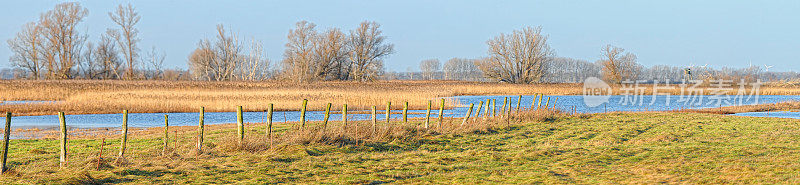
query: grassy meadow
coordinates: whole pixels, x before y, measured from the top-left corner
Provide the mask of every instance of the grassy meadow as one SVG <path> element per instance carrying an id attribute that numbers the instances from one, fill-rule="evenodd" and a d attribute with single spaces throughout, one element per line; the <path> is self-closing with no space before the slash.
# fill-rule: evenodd
<path id="1" fill-rule="evenodd" d="M 390 81 L 368 82 L 329 82 L 299 83 L 284 81 L 246 82 L 165 81 L 88 81 L 84 80 L 42 81 L 8 80 L 0 82 L 0 101 L 27 100 L 41 100 L 58 101 L 57 103 L 0 105 L 0 112 L 12 112 L 16 115 L 46 115 L 61 111 L 71 114 L 120 113 L 123 108 L 133 112 L 146 113 L 177 112 L 196 112 L 202 105 L 210 112 L 233 111 L 236 106 L 243 106 L 246 111 L 263 111 L 268 103 L 273 103 L 276 110 L 299 110 L 301 99 L 309 99 L 308 110 L 323 110 L 327 102 L 337 105 L 348 104 L 350 110 L 366 110 L 373 106 L 384 107 L 387 101 L 393 102 L 392 109 L 402 109 L 402 102 L 410 102 L 410 109 L 425 109 L 427 100 L 462 95 L 532 95 L 538 93 L 550 95 L 583 95 L 583 88 L 581 84 L 516 84 L 450 81 Z M 793 86 L 767 86 L 761 88 L 761 95 L 800 95 L 800 88 Z M 680 94 L 680 87 L 660 92 Z M 651 85 L 643 85 L 645 94 L 652 94 Z M 446 107 L 459 106 L 456 101 L 448 100 Z M 620 92 L 620 86 L 614 85 L 614 92 Z M 334 106 L 334 110 L 338 110 L 341 106 Z"/>
<path id="2" fill-rule="evenodd" d="M 474 117 L 465 122 L 462 117 L 444 118 L 441 125 L 434 116 L 427 128 L 422 119 L 412 119 L 407 123 L 396 120 L 373 123 L 369 120 L 351 121 L 346 125 L 335 119 L 325 126 L 320 122 L 309 122 L 306 128 L 295 122 L 273 124 L 273 135 L 266 136 L 266 123 L 245 123 L 245 140 L 238 141 L 236 124 L 206 125 L 202 151 L 196 150 L 197 126 L 170 127 L 165 151 L 163 127 L 131 129 L 125 158 L 117 158 L 121 142 L 119 130 L 112 129 L 70 129 L 66 167 L 59 168 L 59 133 L 52 130 L 33 131 L 37 139 L 14 139 L 9 144 L 9 172 L 0 176 L 0 184 L 93 184 L 110 183 L 133 184 L 212 184 L 319 183 L 344 184 L 419 183 L 456 184 L 490 183 L 495 184 L 649 184 L 660 183 L 683 184 L 757 183 L 761 184 L 800 183 L 800 164 L 800 120 L 791 119 L 742 117 L 727 115 L 735 112 L 799 110 L 800 101 L 774 104 L 656 112 L 616 112 L 596 114 L 576 114 L 545 110 L 526 110 L 495 117 Z M 274 103 L 277 110 L 297 110 L 302 99 L 310 99 L 309 110 L 322 110 L 324 103 L 348 104 L 355 112 L 392 101 L 394 109 L 401 109 L 403 101 L 411 102 L 411 109 L 424 109 L 426 100 L 459 95 L 498 95 L 521 94 L 577 95 L 582 93 L 582 86 L 575 84 L 549 84 L 527 85 L 469 82 L 432 81 L 348 82 L 325 82 L 298 84 L 274 81 L 261 82 L 75 81 L 0 81 L 0 101 L 31 100 L 51 100 L 60 103 L 0 105 L 0 111 L 12 111 L 16 116 L 51 114 L 62 110 L 69 114 L 118 113 L 124 108 L 136 112 L 193 112 L 203 105 L 207 111 L 233 111 L 236 105 L 244 106 L 246 111 L 261 111 L 269 103 Z M 761 94 L 800 94 L 800 90 L 793 87 L 764 87 Z M 450 99 L 447 106 L 460 106 Z"/>
<path id="3" fill-rule="evenodd" d="M 792 119 L 739 117 L 719 114 L 662 112 L 587 114 L 574 115 L 545 111 L 513 113 L 510 119 L 492 118 L 474 120 L 462 127 L 458 118 L 446 120 L 442 129 L 433 124 L 425 130 L 418 119 L 406 124 L 399 123 L 379 124 L 376 135 L 368 121 L 351 124 L 347 132 L 341 132 L 341 125 L 332 125 L 327 132 L 321 132 L 319 122 L 301 132 L 295 124 L 279 124 L 275 126 L 276 138 L 271 146 L 264 135 L 264 124 L 256 123 L 247 125 L 245 143 L 239 146 L 234 138 L 237 129 L 231 125 L 217 125 L 206 130 L 205 150 L 201 153 L 194 152 L 194 127 L 177 127 L 178 142 L 170 142 L 167 155 L 162 155 L 161 127 L 132 134 L 126 159 L 120 163 L 111 162 L 118 151 L 119 140 L 108 138 L 103 155 L 106 162 L 98 163 L 99 137 L 69 140 L 69 162 L 66 168 L 58 169 L 58 141 L 50 139 L 11 140 L 10 156 L 11 173 L 4 174 L 1 183 L 54 183 L 79 184 L 94 183 L 151 184 L 268 183 L 322 183 L 345 184 L 412 183 L 472 184 L 477 183 L 615 184 L 670 183 L 678 184 L 761 183 L 800 183 L 800 163 L 800 121 Z"/>

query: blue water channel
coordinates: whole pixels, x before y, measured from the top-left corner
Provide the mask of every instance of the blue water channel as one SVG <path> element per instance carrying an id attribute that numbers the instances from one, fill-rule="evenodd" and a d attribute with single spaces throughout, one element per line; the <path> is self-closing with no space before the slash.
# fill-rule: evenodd
<path id="1" fill-rule="evenodd" d="M 546 102 L 550 98 L 549 106 L 567 112 L 575 111 L 579 113 L 598 113 L 608 111 L 630 111 L 669 110 L 699 108 L 710 108 L 724 106 L 775 103 L 787 101 L 800 101 L 800 96 L 766 95 L 755 97 L 735 99 L 731 97 L 724 99 L 717 96 L 695 96 L 691 98 L 683 98 L 679 96 L 640 96 L 636 97 L 616 95 L 608 97 L 608 102 L 594 107 L 588 107 L 584 101 L 584 96 L 545 96 L 542 101 Z M 199 121 L 199 113 L 195 112 L 186 113 L 129 113 L 129 127 L 158 127 L 163 126 L 163 114 L 169 115 L 170 125 L 179 126 L 196 125 Z M 122 122 L 122 113 L 117 114 L 98 114 L 66 115 L 67 126 L 73 128 L 87 128 L 120 127 Z M 463 117 L 469 108 L 469 104 L 474 104 L 476 109 L 479 103 L 488 99 L 496 100 L 497 110 L 501 109 L 504 98 L 510 98 L 513 107 L 517 107 L 518 96 L 458 96 L 450 98 L 458 101 L 460 105 L 452 109 L 444 110 L 444 117 Z M 57 128 L 58 122 L 58 115 L 42 115 L 40 116 L 18 116 L 12 118 L 12 128 Z M 206 124 L 236 123 L 236 112 L 206 112 L 204 118 Z M 273 115 L 273 122 L 300 121 L 300 111 L 276 111 Z M 266 112 L 244 112 L 244 122 L 265 122 Z M 367 120 L 372 118 L 368 111 L 352 110 L 348 115 L 348 120 Z M 308 111 L 305 118 L 310 121 L 321 121 L 324 116 L 324 111 Z M 533 96 L 523 96 L 519 106 L 528 109 L 533 106 Z M 782 113 L 773 113 L 768 117 L 781 117 L 800 118 L 800 114 L 796 112 L 784 112 Z M 421 118 L 425 116 L 425 110 L 409 110 L 409 118 Z M 336 122 L 341 121 L 341 111 L 332 111 L 329 121 Z M 435 99 L 431 117 L 438 117 L 438 99 Z M 391 119 L 400 119 L 402 110 L 392 110 Z M 759 113 L 743 113 L 736 115 L 767 117 Z M 378 110 L 378 120 L 386 119 L 384 110 Z M 427 104 L 427 102 L 408 102 L 412 104 Z M 0 118 L 1 123 L 5 123 L 5 118 Z M 385 107 L 385 105 L 375 105 L 379 107 Z M 401 102 L 392 102 L 399 105 Z"/>

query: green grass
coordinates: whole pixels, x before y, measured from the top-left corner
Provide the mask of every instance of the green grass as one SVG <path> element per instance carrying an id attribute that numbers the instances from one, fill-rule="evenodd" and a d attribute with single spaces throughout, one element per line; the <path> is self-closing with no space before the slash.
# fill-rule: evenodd
<path id="1" fill-rule="evenodd" d="M 161 139 L 134 139 L 129 142 L 131 164 L 124 166 L 111 166 L 99 171 L 93 170 L 93 163 L 82 162 L 96 153 L 99 140 L 79 140 L 69 141 L 74 153 L 69 168 L 58 170 L 58 140 L 12 140 L 10 162 L 14 173 L 2 176 L 1 183 L 82 183 L 91 182 L 136 184 L 233 183 L 320 183 L 343 184 L 398 183 L 435 183 L 458 184 L 489 183 L 602 184 L 619 183 L 633 184 L 648 183 L 779 183 L 796 184 L 800 182 L 800 121 L 791 119 L 753 118 L 708 114 L 684 113 L 619 113 L 591 116 L 582 118 L 572 117 L 543 122 L 515 124 L 508 128 L 465 134 L 429 135 L 419 139 L 365 144 L 358 146 L 334 146 L 317 144 L 284 146 L 270 151 L 253 152 L 224 150 L 225 138 L 235 134 L 235 130 L 211 131 L 208 153 L 197 157 L 183 153 L 172 158 L 158 157 Z M 182 135 L 181 145 L 188 151 L 193 143 L 190 132 Z M 263 127 L 248 128 L 248 137 L 260 137 Z M 118 141 L 114 140 L 104 155 L 116 154 Z"/>

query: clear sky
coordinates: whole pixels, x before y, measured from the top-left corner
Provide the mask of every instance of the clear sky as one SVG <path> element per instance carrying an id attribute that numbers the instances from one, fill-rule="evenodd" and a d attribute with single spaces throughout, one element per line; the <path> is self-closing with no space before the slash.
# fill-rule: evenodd
<path id="1" fill-rule="evenodd" d="M 140 46 L 143 51 L 155 46 L 167 54 L 166 67 L 185 67 L 187 57 L 201 38 L 213 37 L 216 24 L 223 23 L 241 36 L 261 40 L 271 61 L 278 62 L 282 57 L 287 32 L 297 21 L 305 20 L 318 24 L 318 31 L 334 26 L 348 31 L 363 20 L 370 20 L 379 22 L 389 42 L 395 44 L 396 52 L 386 60 L 387 69 L 393 71 L 418 70 L 417 62 L 434 57 L 444 61 L 452 57 L 474 58 L 486 55 L 486 40 L 496 35 L 524 27 L 541 25 L 550 38 L 549 43 L 559 56 L 570 57 L 593 61 L 600 59 L 600 48 L 606 44 L 614 44 L 638 55 L 640 63 L 649 66 L 660 64 L 683 66 L 691 63 L 699 65 L 747 67 L 751 60 L 754 65 L 773 64 L 772 71 L 800 71 L 800 1 L 581 1 L 563 0 L 541 1 L 400 1 L 238 1 L 149 0 L 132 2 L 142 17 L 138 26 L 142 41 Z M 14 36 L 26 22 L 37 20 L 39 15 L 61 1 L 6 0 L 0 3 L 0 67 L 8 67 L 8 59 L 11 54 L 5 41 Z M 89 40 L 98 40 L 100 34 L 113 25 L 107 14 L 119 4 L 129 1 L 80 1 L 89 11 L 89 15 L 79 27 L 89 34 Z"/>

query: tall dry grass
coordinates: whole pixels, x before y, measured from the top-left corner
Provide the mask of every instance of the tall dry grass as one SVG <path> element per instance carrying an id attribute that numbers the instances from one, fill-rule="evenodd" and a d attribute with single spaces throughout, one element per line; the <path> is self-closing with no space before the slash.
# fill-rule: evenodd
<path id="1" fill-rule="evenodd" d="M 800 109 L 800 102 L 796 101 L 789 101 L 785 102 L 766 104 L 750 105 L 732 106 L 723 107 L 715 108 L 692 109 L 682 110 L 677 110 L 674 112 L 704 113 L 721 114 L 730 114 L 750 112 L 760 112 L 779 111 L 783 111 Z"/>
<path id="2" fill-rule="evenodd" d="M 583 94 L 582 84 L 515 84 L 449 81 L 390 81 L 368 82 L 328 82 L 300 83 L 280 81 L 252 82 L 159 81 L 90 81 L 86 80 L 40 81 L 12 80 L 14 81 L 0 81 L 0 101 L 11 100 L 54 100 L 58 103 L 0 105 L 0 111 L 9 111 L 19 115 L 43 115 L 63 111 L 69 114 L 117 113 L 124 109 L 142 113 L 171 112 L 194 112 L 202 105 L 210 112 L 232 111 L 237 106 L 243 106 L 246 111 L 263 111 L 268 103 L 273 103 L 276 110 L 298 110 L 302 99 L 309 99 L 308 110 L 323 110 L 327 103 L 334 103 L 334 111 L 340 109 L 342 104 L 347 104 L 350 110 L 366 110 L 375 105 L 385 105 L 388 100 L 394 103 L 392 109 L 402 109 L 402 102 L 410 102 L 410 109 L 424 109 L 428 100 L 461 95 L 531 95 L 537 93 L 553 95 L 578 95 Z M 766 95 L 779 94 L 800 95 L 800 88 L 788 87 L 763 87 L 760 93 Z M 643 84 L 645 94 L 652 94 L 651 86 Z M 680 94 L 680 88 L 658 92 Z M 456 101 L 448 100 L 446 107 L 458 106 Z M 613 86 L 615 92 L 620 93 L 620 86 Z"/>

